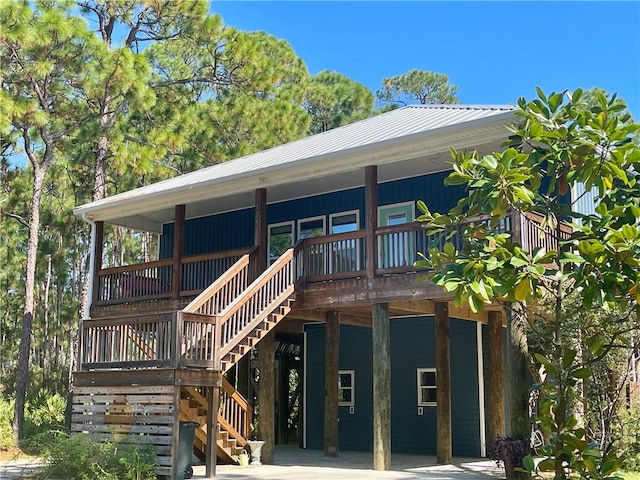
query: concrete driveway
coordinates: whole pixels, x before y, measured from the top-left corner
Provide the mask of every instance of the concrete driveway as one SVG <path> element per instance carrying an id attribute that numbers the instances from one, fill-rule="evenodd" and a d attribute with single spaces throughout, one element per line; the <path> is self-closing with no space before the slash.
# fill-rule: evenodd
<path id="1" fill-rule="evenodd" d="M 437 465 L 434 456 L 410 455 L 392 455 L 392 470 L 383 472 L 372 470 L 372 454 L 363 452 L 340 452 L 339 458 L 326 458 L 320 450 L 303 450 L 293 446 L 278 446 L 275 455 L 275 465 L 269 465 L 242 467 L 229 465 L 218 465 L 216 478 L 223 480 L 244 480 L 254 479 L 277 480 L 343 480 L 347 479 L 358 480 L 409 480 L 413 479 L 432 480 L 486 480 L 493 477 L 504 478 L 503 468 L 497 468 L 494 462 L 484 459 L 475 459 L 455 458 L 452 465 Z M 5 480 L 29 479 L 34 473 L 38 465 L 37 459 L 23 459 L 0 462 L 0 479 Z M 205 466 L 194 466 L 194 479 L 204 478 Z"/>

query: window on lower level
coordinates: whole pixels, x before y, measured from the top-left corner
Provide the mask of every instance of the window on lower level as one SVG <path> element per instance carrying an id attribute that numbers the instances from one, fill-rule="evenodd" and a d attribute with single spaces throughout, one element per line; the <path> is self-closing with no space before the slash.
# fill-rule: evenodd
<path id="1" fill-rule="evenodd" d="M 339 370 L 338 377 L 338 406 L 355 406 L 355 370 Z"/>
<path id="2" fill-rule="evenodd" d="M 436 398 L 437 387 L 436 378 L 436 368 L 417 368 L 417 394 L 418 406 L 435 406 L 437 401 Z"/>

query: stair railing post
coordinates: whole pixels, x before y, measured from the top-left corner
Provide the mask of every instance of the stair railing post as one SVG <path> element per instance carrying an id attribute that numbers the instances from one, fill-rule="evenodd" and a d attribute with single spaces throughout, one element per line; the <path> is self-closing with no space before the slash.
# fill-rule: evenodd
<path id="1" fill-rule="evenodd" d="M 214 353 L 213 358 L 213 369 L 218 370 L 222 370 L 221 360 L 221 356 L 220 351 L 222 347 L 222 317 L 217 315 L 214 316 L 215 320 L 214 331 L 214 337 L 213 342 L 212 349 Z"/>
<path id="2" fill-rule="evenodd" d="M 172 360 L 173 368 L 179 368 L 182 351 L 182 319 L 183 315 L 182 312 L 174 312 L 172 318 L 172 328 L 171 330 L 174 336 L 173 341 L 173 353 Z"/>

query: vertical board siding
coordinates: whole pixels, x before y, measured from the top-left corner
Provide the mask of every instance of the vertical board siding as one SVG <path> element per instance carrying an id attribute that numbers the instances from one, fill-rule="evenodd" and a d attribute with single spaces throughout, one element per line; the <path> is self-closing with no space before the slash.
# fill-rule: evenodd
<path id="1" fill-rule="evenodd" d="M 254 208 L 250 208 L 216 215 L 191 219 L 186 221 L 184 256 L 192 255 L 253 246 Z M 317 216 L 325 216 L 328 223 L 328 214 L 354 210 L 360 210 L 360 229 L 364 228 L 364 188 L 360 187 L 308 197 L 269 204 L 267 208 L 267 223 L 271 224 Z M 465 189 L 459 186 L 445 188 L 443 183 L 448 171 L 434 174 L 416 177 L 379 184 L 379 206 L 403 202 L 423 200 L 433 212 L 443 212 L 454 206 L 461 197 L 465 195 Z M 160 259 L 171 258 L 173 250 L 173 223 L 164 224 L 160 244 Z"/>
<path id="2" fill-rule="evenodd" d="M 453 456 L 480 456 L 480 434 L 477 359 L 477 338 L 475 321 L 451 320 L 450 325 L 451 351 L 451 380 L 452 434 Z"/>
<path id="3" fill-rule="evenodd" d="M 435 367 L 434 330 L 434 317 L 391 318 L 392 418 L 392 452 L 399 453 L 436 454 L 436 407 L 423 407 L 423 415 L 418 415 L 417 404 L 417 368 Z M 451 319 L 450 326 L 451 347 L 452 423 L 453 453 L 457 456 L 476 456 L 480 455 L 478 388 L 477 368 L 469 368 L 477 363 L 476 327 L 474 322 Z M 343 450 L 371 451 L 373 446 L 372 431 L 372 372 L 371 329 L 344 325 L 340 329 L 340 352 L 339 369 L 344 370 L 355 370 L 355 404 L 354 413 L 350 415 L 348 407 L 339 407 L 339 448 Z M 317 449 L 323 448 L 324 374 L 324 325 L 306 325 L 307 339 L 307 447 Z"/>
<path id="4" fill-rule="evenodd" d="M 267 205 L 267 216 L 268 224 L 272 224 L 318 216 L 328 216 L 329 214 L 353 210 L 360 210 L 360 220 L 362 229 L 364 206 L 364 188 L 356 188 L 319 195 L 276 203 Z"/>
<path id="5" fill-rule="evenodd" d="M 436 454 L 436 406 L 423 406 L 423 415 L 418 415 L 417 378 L 417 368 L 427 368 L 436 367 L 434 341 L 434 317 L 410 317 L 392 319 L 391 324 L 392 406 L 392 451 L 397 453 Z"/>
<path id="6" fill-rule="evenodd" d="M 305 352 L 306 362 L 306 373 L 305 377 L 306 385 L 306 410 L 307 414 L 306 423 L 306 442 L 307 448 L 316 449 L 323 449 L 324 427 L 323 417 L 324 413 L 324 398 L 325 394 L 324 390 L 325 334 L 325 324 L 311 324 L 304 327 L 307 334 L 307 347 Z"/>
<path id="7" fill-rule="evenodd" d="M 373 388 L 372 365 L 372 332 L 370 328 L 342 325 L 340 333 L 339 370 L 355 370 L 355 400 L 354 413 L 350 414 L 350 406 L 339 406 L 339 445 L 340 449 L 356 451 L 373 451 L 373 400 L 372 396 Z"/>
<path id="8" fill-rule="evenodd" d="M 389 182 L 380 184 L 378 190 L 378 201 L 379 205 L 385 205 L 404 202 L 421 200 L 425 202 L 431 211 L 443 213 L 455 206 L 458 200 L 467 194 L 463 186 L 454 186 L 444 187 L 444 181 L 450 171 L 438 173 Z"/>

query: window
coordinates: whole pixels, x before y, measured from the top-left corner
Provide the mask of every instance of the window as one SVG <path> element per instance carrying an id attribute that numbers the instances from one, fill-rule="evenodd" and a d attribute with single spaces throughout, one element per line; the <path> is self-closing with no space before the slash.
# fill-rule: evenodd
<path id="1" fill-rule="evenodd" d="M 397 231 L 378 237 L 378 268 L 390 268 L 411 266 L 416 259 L 415 248 L 415 233 L 407 231 Z M 378 222 L 380 227 L 390 227 L 409 223 L 414 221 L 415 206 L 413 202 L 402 203 L 382 206 L 378 207 Z"/>
<path id="2" fill-rule="evenodd" d="M 339 370 L 338 379 L 338 406 L 355 406 L 355 370 Z"/>
<path id="3" fill-rule="evenodd" d="M 436 380 L 436 368 L 417 368 L 417 394 L 418 406 L 436 406 L 436 393 L 437 389 Z"/>
<path id="4" fill-rule="evenodd" d="M 325 216 L 318 216 L 320 217 L 315 217 L 304 219 L 298 221 L 298 239 L 301 239 L 325 235 Z"/>
<path id="5" fill-rule="evenodd" d="M 346 240 L 336 241 L 331 244 L 331 250 L 329 259 L 330 263 L 329 269 L 331 273 L 353 272 L 359 270 L 360 266 L 360 250 L 358 241 L 354 239 L 348 239 Z M 345 212 L 329 215 L 330 230 L 330 234 L 337 234 L 357 231 L 359 228 L 359 213 L 356 209 L 355 211 Z"/>
<path id="6" fill-rule="evenodd" d="M 359 214 L 358 210 L 354 210 L 354 211 L 338 213 L 330 215 L 330 233 L 333 234 L 356 231 L 359 229 L 359 220 L 358 218 Z"/>
<path id="7" fill-rule="evenodd" d="M 325 216 L 321 216 L 303 219 L 298 221 L 298 240 L 315 237 L 322 236 L 326 234 L 325 225 Z M 326 274 L 326 270 L 324 248 L 324 244 L 313 244 L 308 246 L 308 267 L 307 274 L 311 276 L 316 275 L 321 275 Z"/>
<path id="8" fill-rule="evenodd" d="M 269 264 L 272 264 L 276 260 L 287 250 L 293 246 L 293 241 L 294 237 L 293 230 L 293 222 L 287 222 L 270 225 L 268 226 L 269 234 Z"/>

